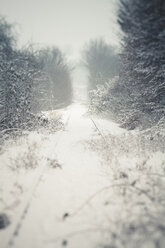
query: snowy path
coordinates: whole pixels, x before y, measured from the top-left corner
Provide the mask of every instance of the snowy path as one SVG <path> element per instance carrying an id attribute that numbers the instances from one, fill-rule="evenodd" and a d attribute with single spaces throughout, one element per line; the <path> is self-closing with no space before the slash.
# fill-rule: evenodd
<path id="1" fill-rule="evenodd" d="M 165 168 L 163 138 L 161 151 L 156 150 L 160 140 L 141 137 L 138 132 L 129 132 L 120 128 L 114 123 L 107 120 L 88 117 L 85 105 L 74 104 L 66 109 L 46 113 L 50 119 L 57 118 L 58 114 L 62 116 L 64 127 L 59 130 L 44 128 L 34 132 L 28 132 L 14 140 L 6 140 L 0 155 L 0 219 L 3 213 L 8 217 L 11 223 L 6 228 L 2 229 L 0 220 L 0 248 L 58 248 L 62 247 L 79 248 L 133 247 L 139 247 L 144 248 L 155 247 L 155 240 L 161 244 L 159 247 L 164 248 L 164 225 L 165 221 L 164 202 L 165 178 L 164 174 Z"/>
<path id="2" fill-rule="evenodd" d="M 89 117 L 85 115 L 86 108 L 80 105 L 74 105 L 63 112 L 66 125 L 65 129 L 47 137 L 44 141 L 40 140 L 38 145 L 37 152 L 39 156 L 44 154 L 48 161 L 56 159 L 63 169 L 47 166 L 46 159 L 41 162 L 41 168 L 37 172 L 36 181 L 29 194 L 24 198 L 24 202 L 20 204 L 21 206 L 13 224 L 4 231 L 4 236 L 0 237 L 3 241 L 3 247 L 28 248 L 57 247 L 67 246 L 73 248 L 81 248 L 96 247 L 103 239 L 104 228 L 101 227 L 102 220 L 101 211 L 102 202 L 99 197 L 94 203 L 84 204 L 88 198 L 96 192 L 109 184 L 109 178 L 106 177 L 101 161 L 97 154 L 87 149 L 86 142 L 96 133 L 96 127 Z M 114 131 L 120 132 L 120 130 L 116 125 L 111 124 Z"/>

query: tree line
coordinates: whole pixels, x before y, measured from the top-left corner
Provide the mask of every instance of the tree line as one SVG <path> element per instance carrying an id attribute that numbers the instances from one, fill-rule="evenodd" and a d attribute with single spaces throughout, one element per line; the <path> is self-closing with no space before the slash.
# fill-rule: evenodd
<path id="1" fill-rule="evenodd" d="M 91 104 L 95 110 L 103 112 L 120 123 L 126 128 L 133 129 L 139 126 L 146 128 L 155 124 L 162 120 L 164 118 L 165 110 L 165 28 L 165 2 L 162 0 L 120 0 L 118 15 L 118 22 L 122 31 L 122 35 L 121 50 L 119 54 L 119 65 L 118 73 L 113 70 L 117 76 L 112 79 L 111 75 L 108 74 L 103 86 L 101 81 L 96 84 L 101 84 L 93 92 L 91 98 Z M 92 67 L 88 64 L 90 75 L 92 75 Z M 103 69 L 100 73 L 101 77 L 105 74 Z M 92 54 L 93 48 L 89 50 Z M 85 59 L 88 63 L 88 58 Z M 92 63 L 93 66 L 96 63 Z"/>
<path id="2" fill-rule="evenodd" d="M 0 19 L 0 129 L 2 130 L 6 129 L 27 128 L 33 125 L 33 122 L 37 120 L 36 114 L 41 111 L 53 109 L 64 106 L 66 106 L 72 102 L 71 70 L 63 53 L 56 47 L 48 47 L 40 49 L 35 49 L 33 45 L 29 45 L 27 48 L 21 49 L 17 49 L 17 40 L 14 34 L 14 26 L 10 24 L 2 17 Z"/>

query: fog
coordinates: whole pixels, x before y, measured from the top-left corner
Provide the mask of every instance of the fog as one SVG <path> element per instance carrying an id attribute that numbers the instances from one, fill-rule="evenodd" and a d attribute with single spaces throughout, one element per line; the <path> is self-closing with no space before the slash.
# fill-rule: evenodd
<path id="1" fill-rule="evenodd" d="M 58 248 L 62 247 L 75 248 L 165 248 L 165 145 L 165 62 L 164 57 L 165 41 L 165 4 L 164 0 L 25 0 L 0 0 L 0 248 Z"/>
<path id="2" fill-rule="evenodd" d="M 86 42 L 91 39 L 94 39 L 98 37 L 102 37 L 108 42 L 112 44 L 119 45 L 118 36 L 118 27 L 116 24 L 116 15 L 117 1 L 111 0 L 45 0 L 28 0 L 30 1 L 22 0 L 0 0 L 0 14 L 5 17 L 9 22 L 17 24 L 17 31 L 19 35 L 19 44 L 21 47 L 30 43 L 35 43 L 41 46 L 50 45 L 50 46 L 55 45 L 62 49 L 71 58 L 77 59 L 84 44 Z"/>

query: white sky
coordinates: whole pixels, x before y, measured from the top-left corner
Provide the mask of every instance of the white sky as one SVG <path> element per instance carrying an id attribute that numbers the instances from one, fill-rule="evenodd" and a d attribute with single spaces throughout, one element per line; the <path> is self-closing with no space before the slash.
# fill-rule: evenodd
<path id="1" fill-rule="evenodd" d="M 53 45 L 58 46 L 74 58 L 78 57 L 80 51 L 85 43 L 92 39 L 99 37 L 105 38 L 106 41 L 112 44 L 118 44 L 119 42 L 117 37 L 118 31 L 119 33 L 118 27 L 115 22 L 115 13 L 117 0 L 0 0 L 0 15 L 5 16 L 9 22 L 20 24 L 17 26 L 19 33 L 19 43 L 21 46 L 29 43 L 37 43 L 43 46 L 46 45 Z"/>

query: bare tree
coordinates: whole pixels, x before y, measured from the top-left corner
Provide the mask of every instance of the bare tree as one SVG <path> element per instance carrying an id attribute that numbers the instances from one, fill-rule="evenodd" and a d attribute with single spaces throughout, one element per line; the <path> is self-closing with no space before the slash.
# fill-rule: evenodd
<path id="1" fill-rule="evenodd" d="M 101 84 L 105 84 L 103 83 L 107 82 L 119 73 L 119 58 L 115 51 L 114 47 L 108 44 L 103 40 L 101 39 L 97 39 L 99 40 L 94 40 L 89 42 L 89 43 L 85 48 L 83 52 L 83 58 L 84 64 L 87 69 L 89 72 L 89 89 L 93 89 L 96 88 L 96 85 Z"/>

